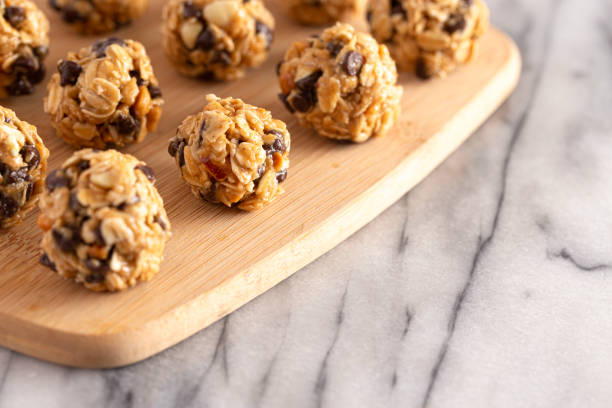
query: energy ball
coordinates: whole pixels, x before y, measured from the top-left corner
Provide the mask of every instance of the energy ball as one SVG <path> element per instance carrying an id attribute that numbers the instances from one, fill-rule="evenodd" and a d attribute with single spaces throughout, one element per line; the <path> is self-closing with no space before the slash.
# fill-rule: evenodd
<path id="1" fill-rule="evenodd" d="M 241 100 L 231 98 L 221 99 L 213 95 L 206 95 L 207 104 L 201 112 L 186 118 L 178 128 L 176 136 L 170 140 L 168 151 L 174 158 L 184 181 L 189 184 L 194 195 L 206 201 L 214 203 L 220 202 L 229 207 L 234 206 L 247 211 L 258 210 L 284 191 L 279 185 L 286 179 L 289 165 L 290 135 L 284 122 L 274 119 L 269 111 L 245 103 Z"/>
<path id="2" fill-rule="evenodd" d="M 61 13 L 62 19 L 71 26 L 78 32 L 84 34 L 98 34 L 110 32 L 115 30 L 122 26 L 126 25 L 144 13 L 148 5 L 148 0 L 49 0 L 49 2 L 54 9 Z"/>
<path id="3" fill-rule="evenodd" d="M 0 106 L 0 230 L 7 227 L 20 223 L 28 211 L 35 206 L 43 190 L 43 184 L 49 153 L 38 134 L 36 128 L 28 123 L 20 120 L 12 110 Z"/>
<path id="4" fill-rule="evenodd" d="M 41 263 L 65 278 L 81 283 L 88 289 L 96 291 L 119 291 L 151 278 L 159 271 L 165 245 L 170 236 L 170 226 L 162 199 L 154 185 L 155 177 L 152 169 L 134 157 L 114 150 L 98 151 L 90 149 L 84 149 L 76 152 L 58 169 L 50 173 L 46 179 L 46 187 L 39 204 L 41 212 L 38 219 L 38 225 L 43 231 Z"/>
<path id="5" fill-rule="evenodd" d="M 168 58 L 181 74 L 188 76 L 210 78 L 221 80 L 233 80 L 243 76 L 247 68 L 259 66 L 267 57 L 273 38 L 275 24 L 274 19 L 261 0 L 196 0 L 190 1 L 170 0 L 164 8 L 163 45 Z"/>
<path id="6" fill-rule="evenodd" d="M 358 32 L 349 24 L 337 23 L 336 25 L 323 31 L 321 35 L 312 36 L 306 40 L 296 42 L 290 46 L 278 67 L 279 80 L 282 93 L 279 96 L 289 111 L 295 114 L 301 124 L 314 129 L 321 135 L 329 138 L 362 143 L 372 137 L 384 135 L 392 126 L 398 114 L 402 92 L 402 88 L 396 85 L 397 79 L 396 68 L 385 45 L 380 45 L 368 34 Z"/>
<path id="7" fill-rule="evenodd" d="M 364 13 L 366 0 L 288 0 L 288 11 L 290 16 L 295 20 L 303 24 L 316 25 L 320 25 L 357 17 Z"/>
<path id="8" fill-rule="evenodd" d="M 369 2 L 368 19 L 373 36 L 379 41 L 387 45 L 400 70 L 415 72 L 417 76 L 423 79 L 434 77 L 444 77 L 459 65 L 466 63 L 473 59 L 477 53 L 478 40 L 488 28 L 488 9 L 482 0 L 378 0 Z"/>
<path id="9" fill-rule="evenodd" d="M 49 93 L 44 102 L 45 112 L 49 114 L 53 125 L 58 135 L 68 143 L 76 147 L 89 147 L 101 149 L 131 144 L 141 142 L 148 133 L 155 130 L 162 113 L 162 94 L 152 68 L 150 60 L 143 45 L 136 41 L 119 39 L 114 37 L 95 42 L 92 46 L 68 54 L 67 58 L 60 61 L 57 66 L 58 72 L 52 76 L 47 88 Z"/>
<path id="10" fill-rule="evenodd" d="M 32 2 L 28 0 L 2 0 L 0 6 L 0 97 L 24 95 L 31 94 L 34 90 L 34 85 L 42 81 L 45 75 L 43 60 L 48 55 L 49 37 L 49 22 L 40 9 Z"/>

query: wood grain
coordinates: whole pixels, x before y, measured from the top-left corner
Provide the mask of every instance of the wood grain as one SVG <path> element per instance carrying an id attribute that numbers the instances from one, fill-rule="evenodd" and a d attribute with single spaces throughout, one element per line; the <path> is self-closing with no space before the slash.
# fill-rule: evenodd
<path id="1" fill-rule="evenodd" d="M 160 128 L 141 144 L 123 150 L 147 161 L 156 171 L 158 188 L 166 203 L 174 234 L 168 245 L 161 272 L 152 281 L 120 294 L 95 294 L 64 280 L 38 264 L 40 233 L 35 224 L 36 212 L 31 214 L 23 225 L 0 234 L 0 345 L 53 362 L 82 367 L 107 367 L 124 365 L 144 359 L 188 337 L 256 297 L 342 241 L 388 207 L 434 169 L 480 125 L 514 89 L 520 73 L 520 57 L 512 41 L 494 28 L 482 39 L 480 58 L 444 80 L 421 82 L 406 74 L 400 79 L 404 89 L 401 119 L 389 136 L 360 145 L 337 144 L 300 127 L 278 100 L 274 66 L 290 42 L 316 31 L 290 24 L 279 9 L 271 6 L 278 23 L 277 37 L 267 63 L 240 81 L 225 83 L 206 82 L 178 77 L 161 52 L 159 28 L 161 1 L 152 3 L 147 15 L 118 34 L 139 40 L 147 46 L 166 101 Z M 292 135 L 291 169 L 284 186 L 287 192 L 261 212 L 247 213 L 199 202 L 178 178 L 177 170 L 165 149 L 182 118 L 201 109 L 206 93 L 239 97 L 250 103 L 270 109 L 275 116 L 287 122 Z M 73 151 L 56 136 L 42 110 L 43 85 L 35 95 L 5 100 L 1 103 L 16 110 L 20 117 L 36 125 L 51 151 L 50 169 L 57 167 Z M 52 48 L 46 65 L 51 72 L 57 60 L 68 51 L 92 43 L 93 37 L 75 37 L 43 3 L 43 8 L 52 21 Z"/>

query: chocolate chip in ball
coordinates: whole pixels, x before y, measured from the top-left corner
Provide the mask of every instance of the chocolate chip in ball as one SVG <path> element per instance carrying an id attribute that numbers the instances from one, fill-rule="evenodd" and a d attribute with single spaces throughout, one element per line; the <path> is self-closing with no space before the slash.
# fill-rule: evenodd
<path id="1" fill-rule="evenodd" d="M 290 102 L 294 109 L 300 112 L 304 113 L 309 111 L 314 105 L 317 101 L 313 101 L 312 94 L 307 92 L 301 92 L 296 94 L 291 98 Z"/>
<path id="2" fill-rule="evenodd" d="M 163 220 L 159 215 L 155 215 L 154 218 L 154 222 L 157 223 L 161 227 L 163 231 L 165 231 L 167 230 L 167 226 L 165 222 Z"/>
<path id="3" fill-rule="evenodd" d="M 230 65 L 232 61 L 231 58 L 230 53 L 225 50 L 221 50 L 216 52 L 214 57 L 212 61 L 214 63 L 219 63 L 226 66 Z"/>
<path id="4" fill-rule="evenodd" d="M 355 76 L 359 75 L 364 62 L 363 56 L 359 53 L 355 51 L 350 51 L 343 55 L 342 66 L 344 70 L 347 74 L 351 76 Z"/>
<path id="5" fill-rule="evenodd" d="M 139 166 L 134 167 L 142 172 L 143 172 L 149 181 L 154 182 L 155 180 L 155 176 L 154 171 L 150 166 L 146 165 L 137 165 Z"/>
<path id="6" fill-rule="evenodd" d="M 52 229 L 52 236 L 55 243 L 58 248 L 65 252 L 71 252 L 75 250 L 80 241 L 80 237 L 78 233 L 74 228 L 64 227 L 58 227 Z"/>
<path id="7" fill-rule="evenodd" d="M 268 134 L 274 134 L 276 137 L 272 144 L 264 144 L 263 147 L 267 154 L 267 155 L 271 155 L 276 152 L 282 153 L 286 151 L 286 147 L 284 143 L 284 139 L 283 135 L 280 131 L 276 130 L 271 130 L 266 132 Z"/>
<path id="8" fill-rule="evenodd" d="M 279 93 L 278 96 L 279 98 L 286 108 L 290 113 L 294 113 L 295 111 L 293 107 L 291 105 L 288 100 L 288 95 L 283 93 Z"/>
<path id="9" fill-rule="evenodd" d="M 25 20 L 25 10 L 21 7 L 13 6 L 9 6 L 5 8 L 4 17 L 9 24 L 15 28 L 18 28 L 21 23 Z"/>
<path id="10" fill-rule="evenodd" d="M 120 112 L 117 116 L 114 122 L 115 127 L 116 127 L 118 132 L 123 135 L 130 135 L 137 131 L 140 127 L 140 121 L 136 118 L 131 115 Z"/>
<path id="11" fill-rule="evenodd" d="M 62 60 L 58 66 L 58 70 L 60 74 L 60 84 L 62 87 L 70 85 L 71 86 L 75 85 L 82 71 L 82 67 L 77 63 L 73 61 L 66 60 Z"/>
<path id="12" fill-rule="evenodd" d="M 81 173 L 85 171 L 90 168 L 90 161 L 88 160 L 82 160 L 77 164 L 77 168 Z"/>
<path id="13" fill-rule="evenodd" d="M 30 82 L 30 83 L 35 84 L 39 83 L 44 79 L 46 71 L 45 67 L 41 64 L 38 69 L 27 74 L 27 77 Z"/>
<path id="14" fill-rule="evenodd" d="M 178 154 L 179 156 L 179 166 L 181 167 L 185 165 L 185 160 L 184 153 L 185 143 L 181 143 Z"/>
<path id="15" fill-rule="evenodd" d="M 406 11 L 403 6 L 401 0 L 392 0 L 391 3 L 391 7 L 390 14 L 392 15 L 399 14 L 403 16 L 403 18 L 407 18 L 407 14 Z"/>
<path id="16" fill-rule="evenodd" d="M 179 149 L 181 142 L 180 140 L 175 138 L 171 140 L 168 146 L 168 154 L 173 157 L 175 157 Z"/>
<path id="17" fill-rule="evenodd" d="M 277 173 L 276 178 L 278 183 L 282 183 L 287 177 L 287 169 L 285 169 L 280 172 Z"/>
<path id="18" fill-rule="evenodd" d="M 26 201 L 29 201 L 31 197 L 31 195 L 34 189 L 34 182 L 30 182 L 26 190 Z"/>
<path id="19" fill-rule="evenodd" d="M 215 45 L 215 36 L 213 31 L 209 28 L 204 28 L 197 38 L 195 45 L 195 48 L 200 49 L 205 51 L 213 49 Z"/>
<path id="20" fill-rule="evenodd" d="M 185 20 L 191 18 L 202 19 L 202 8 L 194 4 L 190 1 L 186 1 L 184 2 L 183 3 L 183 19 Z"/>
<path id="21" fill-rule="evenodd" d="M 148 87 L 149 93 L 152 99 L 160 98 L 163 96 L 160 87 L 157 86 L 150 83 Z"/>
<path id="22" fill-rule="evenodd" d="M 9 95 L 14 96 L 28 95 L 33 93 L 34 89 L 32 85 L 28 79 L 24 77 L 20 76 L 13 81 L 10 85 L 6 86 L 6 90 Z"/>
<path id="23" fill-rule="evenodd" d="M 89 258 L 84 261 L 85 266 L 88 270 L 93 272 L 85 278 L 88 283 L 95 283 L 100 282 L 104 280 L 104 273 L 108 271 L 109 267 L 108 263 L 104 260 L 97 259 L 93 258 Z"/>
<path id="24" fill-rule="evenodd" d="M 72 6 L 68 6 L 63 9 L 62 10 L 62 18 L 66 23 L 71 24 L 79 22 L 85 22 L 87 21 L 87 17 L 80 14 L 78 10 Z"/>
<path id="25" fill-rule="evenodd" d="M 0 192 L 0 220 L 5 218 L 9 218 L 13 216 L 18 212 L 19 206 L 18 202 L 11 197 Z"/>
<path id="26" fill-rule="evenodd" d="M 323 73 L 321 70 L 317 70 L 306 76 L 299 79 L 299 80 L 295 81 L 295 85 L 300 89 L 304 91 L 310 91 L 315 87 L 316 83 Z"/>
<path id="27" fill-rule="evenodd" d="M 448 34 L 452 34 L 458 31 L 462 31 L 466 27 L 466 23 L 465 18 L 462 14 L 457 13 L 455 14 L 451 14 L 446 21 L 444 25 L 444 29 Z"/>
<path id="28" fill-rule="evenodd" d="M 56 169 L 49 174 L 46 178 L 45 184 L 47 189 L 52 192 L 58 188 L 67 187 L 68 185 L 68 180 L 61 169 Z"/>
<path id="29" fill-rule="evenodd" d="M 426 80 L 431 78 L 431 75 L 424 60 L 419 58 L 416 62 L 415 67 L 415 72 L 417 76 L 421 79 L 422 79 Z"/>
<path id="30" fill-rule="evenodd" d="M 49 257 L 46 253 L 42 253 L 39 260 L 40 264 L 54 271 L 56 271 L 56 266 L 55 264 Z"/>
<path id="31" fill-rule="evenodd" d="M 269 49 L 272 43 L 274 34 L 272 30 L 265 24 L 262 22 L 256 19 L 255 24 L 255 28 L 256 34 L 260 34 L 263 35 L 266 41 L 266 48 Z"/>
<path id="32" fill-rule="evenodd" d="M 113 44 L 117 44 L 121 46 L 126 46 L 126 43 L 121 39 L 117 37 L 110 37 L 103 40 L 99 40 L 94 43 L 92 49 L 96 54 L 98 58 L 106 57 L 106 49 Z"/>
<path id="33" fill-rule="evenodd" d="M 41 59 L 47 56 L 49 51 L 49 50 L 48 46 L 44 45 L 40 45 L 33 48 L 33 50 L 34 54 L 40 59 Z"/>
<path id="34" fill-rule="evenodd" d="M 280 72 L 283 62 L 284 61 L 279 61 L 276 66 L 276 75 L 279 76 L 280 76 Z"/>
<path id="35" fill-rule="evenodd" d="M 326 45 L 327 52 L 328 51 L 333 58 L 335 58 L 340 52 L 343 49 L 344 45 L 342 42 L 333 40 Z"/>
<path id="36" fill-rule="evenodd" d="M 40 161 L 40 154 L 37 148 L 34 145 L 28 144 L 22 147 L 20 151 L 20 155 L 21 155 L 24 162 L 28 164 L 28 168 L 31 169 L 35 168 L 39 165 Z"/>

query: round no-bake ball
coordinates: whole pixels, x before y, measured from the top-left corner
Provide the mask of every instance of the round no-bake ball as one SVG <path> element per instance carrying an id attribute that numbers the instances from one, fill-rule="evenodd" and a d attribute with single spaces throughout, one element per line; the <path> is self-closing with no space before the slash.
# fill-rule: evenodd
<path id="1" fill-rule="evenodd" d="M 202 111 L 185 119 L 178 129 L 175 137 L 170 140 L 168 151 L 174 158 L 184 180 L 189 184 L 195 196 L 213 203 L 220 202 L 228 206 L 236 206 L 240 209 L 249 211 L 260 209 L 284 191 L 279 185 L 286 179 L 289 165 L 290 135 L 283 121 L 274 119 L 269 111 L 245 103 L 241 100 L 231 98 L 221 99 L 213 95 L 207 95 L 207 104 Z"/>
<path id="2" fill-rule="evenodd" d="M 43 13 L 31 0 L 1 0 L 0 6 L 0 97 L 32 94 L 35 85 L 43 80 L 45 73 L 43 62 L 48 53 L 49 39 L 48 35 L 49 29 L 49 22 Z"/>
<path id="3" fill-rule="evenodd" d="M 111 38 L 95 42 L 92 46 L 84 48 L 75 53 L 71 52 L 67 57 L 58 63 L 58 72 L 53 75 L 48 85 L 48 94 L 45 99 L 44 108 L 49 115 L 58 135 L 74 147 L 84 147 L 103 148 L 128 145 L 142 141 L 149 132 L 155 130 L 162 113 L 162 95 L 153 71 L 150 60 L 143 45 L 136 41 Z"/>
<path id="4" fill-rule="evenodd" d="M 117 291 L 150 279 L 158 272 L 165 244 L 170 236 L 170 226 L 162 199 L 154 185 L 155 177 L 152 169 L 134 157 L 114 150 L 100 151 L 85 149 L 74 153 L 59 169 L 50 173 L 46 179 L 46 189 L 41 198 L 38 225 L 43 231 L 41 263 L 49 267 L 65 278 L 74 280 L 95 291 Z"/>
<path id="5" fill-rule="evenodd" d="M 289 111 L 295 114 L 302 125 L 313 128 L 321 135 L 329 138 L 359 142 L 384 134 L 390 129 L 398 115 L 402 89 L 396 85 L 397 79 L 396 68 L 385 45 L 380 45 L 368 34 L 358 32 L 349 24 L 336 23 L 336 25 L 323 31 L 321 35 L 313 36 L 305 40 L 296 42 L 290 46 L 278 68 L 279 80 L 282 93 L 279 96 Z"/>
<path id="6" fill-rule="evenodd" d="M 194 0 L 190 1 L 170 0 L 164 8 L 164 35 L 163 44 L 167 56 L 181 74 L 194 77 L 210 77 L 222 80 L 230 80 L 242 77 L 247 68 L 260 65 L 267 57 L 273 39 L 274 19 L 261 0 Z"/>
<path id="7" fill-rule="evenodd" d="M 85 34 L 99 34 L 109 32 L 129 23 L 136 18 L 144 14 L 148 4 L 148 0 L 49 0 L 51 6 L 61 14 L 63 20 L 74 28 L 77 32 Z"/>
<path id="8" fill-rule="evenodd" d="M 303 24 L 320 25 L 357 17 L 365 11 L 365 6 L 366 0 L 287 0 L 288 12 L 293 19 Z"/>
<path id="9" fill-rule="evenodd" d="M 20 223 L 28 211 L 35 206 L 43 189 L 43 182 L 46 170 L 47 160 L 49 153 L 38 134 L 36 128 L 28 123 L 20 120 L 12 110 L 0 106 L 0 229 Z"/>
<path id="10" fill-rule="evenodd" d="M 470 61 L 476 55 L 478 41 L 488 26 L 488 10 L 482 0 L 378 0 L 369 2 L 368 19 L 373 36 L 379 41 L 387 45 L 400 70 L 415 72 L 420 78 L 443 77 L 455 69 L 459 65 Z"/>

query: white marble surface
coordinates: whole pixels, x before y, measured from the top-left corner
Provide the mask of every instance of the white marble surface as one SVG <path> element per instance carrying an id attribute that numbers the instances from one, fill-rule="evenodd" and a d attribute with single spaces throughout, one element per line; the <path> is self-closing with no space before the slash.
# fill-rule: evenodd
<path id="1" fill-rule="evenodd" d="M 612 0 L 489 0 L 495 24 L 511 34 L 521 48 L 525 69 L 517 92 L 464 146 L 412 192 L 340 246 L 230 316 L 175 347 L 139 364 L 116 370 L 82 370 L 59 367 L 0 348 L 0 407 L 315 407 L 610 407 L 612 401 L 612 132 Z"/>

